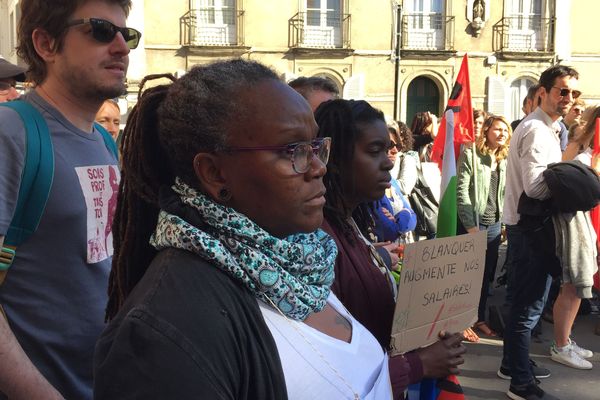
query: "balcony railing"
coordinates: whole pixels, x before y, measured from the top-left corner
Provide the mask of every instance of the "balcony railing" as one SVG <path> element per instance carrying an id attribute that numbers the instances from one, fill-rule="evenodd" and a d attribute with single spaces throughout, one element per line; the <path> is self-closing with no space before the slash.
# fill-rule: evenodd
<path id="1" fill-rule="evenodd" d="M 494 51 L 506 52 L 529 53 L 533 52 L 542 53 L 549 53 L 554 52 L 554 44 L 555 18 L 543 18 L 535 16 L 518 16 L 514 17 L 505 17 L 495 24 L 493 28 L 493 37 Z"/>
<path id="2" fill-rule="evenodd" d="M 455 16 L 448 16 L 438 13 L 430 14 L 406 14 L 402 16 L 402 50 L 418 50 L 449 51 L 454 50 L 454 26 Z"/>
<path id="3" fill-rule="evenodd" d="M 335 12 L 327 12 L 325 13 L 308 11 L 310 12 L 300 12 L 293 16 L 289 21 L 289 48 L 339 49 L 350 49 L 350 14 L 343 14 Z"/>
<path id="4" fill-rule="evenodd" d="M 244 25 L 243 23 L 244 11 L 240 10 L 228 9 L 203 8 L 190 10 L 180 18 L 182 46 L 244 46 Z"/>

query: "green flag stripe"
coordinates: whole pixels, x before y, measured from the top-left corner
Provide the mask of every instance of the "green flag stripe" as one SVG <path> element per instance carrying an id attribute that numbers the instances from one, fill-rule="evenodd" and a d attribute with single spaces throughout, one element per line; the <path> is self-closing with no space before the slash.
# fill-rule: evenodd
<path id="1" fill-rule="evenodd" d="M 456 200 L 457 196 L 456 189 L 456 184 L 457 180 L 456 176 L 452 176 L 449 181 L 445 191 L 442 196 L 439 207 L 437 225 L 437 232 L 436 237 L 439 238 L 455 236 L 457 229 L 457 205 Z"/>

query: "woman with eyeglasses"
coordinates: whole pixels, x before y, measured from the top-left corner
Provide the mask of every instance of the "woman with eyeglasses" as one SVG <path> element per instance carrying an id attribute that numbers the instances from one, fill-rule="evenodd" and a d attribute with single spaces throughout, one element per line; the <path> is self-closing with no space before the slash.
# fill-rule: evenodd
<path id="1" fill-rule="evenodd" d="M 323 228 L 335 239 L 339 252 L 335 267 L 335 279 L 332 290 L 345 306 L 377 339 L 383 349 L 389 348 L 395 301 L 396 286 L 389 269 L 385 266 L 374 247 L 367 238 L 373 227 L 369 204 L 381 198 L 390 187 L 390 171 L 393 165 L 388 155 L 391 142 L 383 114 L 364 101 L 333 100 L 320 105 L 315 114 L 315 118 L 319 126 L 319 137 L 332 136 L 332 146 L 328 169 L 323 181 L 327 189 Z M 457 372 L 465 349 L 461 344 L 462 335 L 445 335 L 434 345 L 390 359 L 390 374 L 395 399 L 401 398 L 408 384 L 418 382 L 424 377 L 443 377 Z"/>
<path id="2" fill-rule="evenodd" d="M 485 313 L 490 281 L 494 275 L 498 258 L 498 251 L 501 240 L 501 221 L 504 199 L 507 157 L 509 144 L 512 131 L 510 125 L 504 117 L 491 115 L 487 118 L 483 124 L 480 136 L 476 138 L 475 146 L 464 148 L 459 158 L 457 172 L 457 205 L 459 218 L 466 230 L 470 233 L 487 230 L 487 247 L 482 288 L 478 310 L 478 319 L 474 327 L 478 331 L 487 336 L 496 336 L 495 332 L 491 330 L 487 324 Z"/>
<path id="3" fill-rule="evenodd" d="M 387 358 L 376 339 L 350 315 L 331 291 L 337 248 L 332 238 L 319 229 L 322 224 L 325 188 L 323 182 L 331 142 L 329 137 L 317 138 L 317 126 L 306 100 L 280 80 L 276 72 L 258 63 L 240 60 L 230 60 L 193 68 L 181 79 L 145 90 L 130 117 L 121 144 L 123 166 L 117 215 L 115 219 L 115 253 L 109 288 L 107 318 L 110 322 L 97 344 L 95 358 L 95 398 L 194 399 L 391 399 Z"/>
<path id="4" fill-rule="evenodd" d="M 568 161 L 574 159 L 579 159 L 587 165 L 591 165 L 591 158 L 593 147 L 593 142 L 595 131 L 596 120 L 600 115 L 600 107 L 596 106 L 590 106 L 585 111 L 580 124 L 576 126 L 576 128 L 562 157 L 562 161 Z M 569 134 L 571 135 L 571 129 Z"/>

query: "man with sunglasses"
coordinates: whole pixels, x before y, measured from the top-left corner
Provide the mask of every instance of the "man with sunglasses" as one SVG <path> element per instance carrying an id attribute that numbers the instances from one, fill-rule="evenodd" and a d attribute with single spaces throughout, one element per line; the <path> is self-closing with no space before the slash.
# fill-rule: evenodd
<path id="1" fill-rule="evenodd" d="M 16 89 L 16 82 L 25 82 L 25 69 L 9 62 L 0 56 L 0 103 L 13 100 L 19 95 Z"/>
<path id="2" fill-rule="evenodd" d="M 23 399 L 92 399 L 92 367 L 95 342 L 104 327 L 104 314 L 112 253 L 111 225 L 115 210 L 110 205 L 118 190 L 119 176 L 117 162 L 94 123 L 95 116 L 104 100 L 124 94 L 129 51 L 138 45 L 141 33 L 125 26 L 131 0 L 63 0 L 59 1 L 21 0 L 17 53 L 29 66 L 28 75 L 36 88 L 20 98 L 42 116 L 48 128 L 54 155 L 54 173 L 44 212 L 34 233 L 16 249 L 14 258 L 5 276 L 0 273 L 0 302 L 6 315 L 0 318 L 0 398 Z M 25 130 L 23 122 L 15 110 L 0 106 L 0 245 L 2 245 L 14 214 L 25 161 Z"/>
<path id="3" fill-rule="evenodd" d="M 550 376 L 550 371 L 531 364 L 529 358 L 531 331 L 539 320 L 547 298 L 551 280 L 551 267 L 558 264 L 553 245 L 545 233 L 553 233 L 552 218 L 548 215 L 540 216 L 523 206 L 550 198 L 550 192 L 543 174 L 549 164 L 560 162 L 562 157 L 559 134 L 560 130 L 559 120 L 566 115 L 573 102 L 581 94 L 576 88 L 579 76 L 577 71 L 567 66 L 558 65 L 549 68 L 542 73 L 539 83 L 540 104 L 518 126 L 512 137 L 508 157 L 503 222 L 507 227 L 508 240 L 513 246 L 513 273 L 509 275 L 511 295 L 510 313 L 505 331 L 503 360 L 498 376 L 511 378 L 510 390 L 506 394 L 513 399 L 555 399 L 537 386 L 536 379 Z"/>

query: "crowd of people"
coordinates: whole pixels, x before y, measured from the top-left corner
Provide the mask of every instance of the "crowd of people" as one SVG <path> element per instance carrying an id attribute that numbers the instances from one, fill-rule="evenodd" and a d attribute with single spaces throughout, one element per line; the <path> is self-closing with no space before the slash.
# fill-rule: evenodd
<path id="1" fill-rule="evenodd" d="M 123 128 L 117 98 L 124 93 L 129 52 L 139 44 L 141 32 L 125 26 L 131 0 L 61 1 L 60 5 L 38 0 L 22 0 L 17 51 L 28 69 L 0 60 L 0 247 L 0 398 L 19 399 L 219 398 L 226 399 L 403 399 L 409 386 L 430 379 L 441 381 L 459 373 L 466 349 L 462 341 L 496 335 L 486 315 L 488 292 L 496 274 L 500 243 L 507 236 L 507 302 L 511 308 L 504 335 L 504 356 L 497 376 L 511 380 L 507 395 L 513 399 L 554 399 L 540 388 L 537 381 L 551 373 L 528 358 L 531 332 L 542 314 L 553 280 L 558 287 L 552 310 L 555 342 L 549 351 L 553 360 L 575 368 L 590 369 L 592 352 L 577 345 L 570 333 L 582 299 L 591 298 L 597 251 L 589 211 L 600 199 L 597 159 L 593 154 L 595 125 L 600 106 L 586 108 L 577 89 L 578 71 L 559 65 L 548 68 L 523 101 L 524 120 L 510 123 L 502 116 L 473 111 L 475 142 L 462 146 L 457 163 L 458 234 L 487 231 L 487 249 L 476 324 L 465 332 L 437 332 L 436 343 L 391 357 L 390 338 L 405 244 L 435 238 L 435 213 L 439 198 L 425 172 L 438 129 L 437 116 L 430 112 L 418 112 L 410 124 L 391 120 L 366 101 L 340 99 L 336 86 L 324 78 L 303 77 L 284 83 L 275 70 L 257 62 L 236 59 L 195 66 L 179 80 L 168 73 L 149 77 L 140 84 L 140 95 Z M 26 78 L 31 89 L 20 96 L 15 87 Z M 35 142 L 51 144 L 35 152 Z"/>

